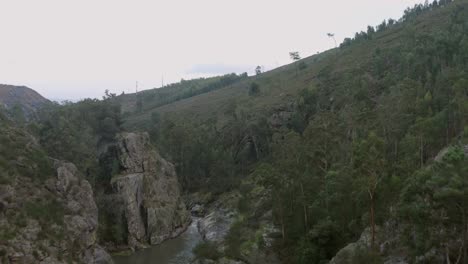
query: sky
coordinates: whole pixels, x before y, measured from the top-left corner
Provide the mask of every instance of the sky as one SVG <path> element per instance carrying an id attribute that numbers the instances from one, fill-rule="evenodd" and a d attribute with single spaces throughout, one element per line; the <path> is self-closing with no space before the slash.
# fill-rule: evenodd
<path id="1" fill-rule="evenodd" d="M 334 33 L 338 43 L 371 25 L 376 25 L 388 18 L 400 18 L 405 8 L 424 1 L 415 0 L 227 0 L 0 0 L 0 84 L 26 85 L 52 100 L 76 100 L 86 98 L 100 98 L 106 89 L 117 94 L 134 92 L 138 81 L 139 90 L 148 89 L 185 79 L 218 75 L 234 72 L 252 74 L 257 64 L 268 70 L 289 63 L 289 51 L 298 51 L 304 57 L 333 48 L 335 44 L 326 34 Z"/>

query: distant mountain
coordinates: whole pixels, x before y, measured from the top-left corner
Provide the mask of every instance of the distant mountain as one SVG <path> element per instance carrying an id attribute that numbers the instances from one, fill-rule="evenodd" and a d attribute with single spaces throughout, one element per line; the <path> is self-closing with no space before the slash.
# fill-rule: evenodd
<path id="1" fill-rule="evenodd" d="M 28 119 L 41 107 L 50 101 L 42 96 L 38 93 L 32 89 L 24 86 L 16 86 L 10 85 L 0 84 L 0 105 L 9 111 L 13 111 L 17 110 L 21 111 L 25 118 Z"/>

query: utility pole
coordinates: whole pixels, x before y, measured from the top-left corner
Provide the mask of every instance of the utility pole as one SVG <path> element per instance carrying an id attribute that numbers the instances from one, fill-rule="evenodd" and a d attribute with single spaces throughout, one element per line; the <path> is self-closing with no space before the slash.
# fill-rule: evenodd
<path id="1" fill-rule="evenodd" d="M 136 81 L 136 94 L 138 94 L 138 81 Z"/>
<path id="2" fill-rule="evenodd" d="M 161 89 L 162 88 L 164 87 L 164 76 L 162 75 Z"/>

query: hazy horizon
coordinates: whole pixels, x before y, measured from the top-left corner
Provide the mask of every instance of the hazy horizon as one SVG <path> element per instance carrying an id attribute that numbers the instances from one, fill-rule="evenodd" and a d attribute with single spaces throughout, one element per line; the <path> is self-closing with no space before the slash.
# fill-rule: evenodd
<path id="1" fill-rule="evenodd" d="M 135 82 L 138 81 L 140 90 L 160 87 L 163 79 L 165 84 L 200 77 L 206 77 L 234 72 L 252 74 L 256 66 L 260 65 L 269 70 L 290 62 L 288 52 L 298 50 L 303 58 L 334 47 L 334 43 L 326 34 L 330 32 L 335 34 L 338 43 L 371 25 L 375 26 L 388 18 L 399 19 L 406 8 L 422 1 L 418 0 L 384 0 L 378 1 L 364 0 L 345 2 L 335 0 L 315 2 L 300 0 L 278 2 L 264 1 L 217 1 L 213 0 L 180 2 L 172 1 L 117 1 L 113 0 L 68 2 L 56 0 L 25 1 L 5 1 L 0 4 L 0 29 L 4 38 L 0 45 L 0 83 L 27 86 L 34 89 L 49 99 L 74 100 L 90 97 L 101 97 L 106 89 L 116 93 L 135 91 Z"/>

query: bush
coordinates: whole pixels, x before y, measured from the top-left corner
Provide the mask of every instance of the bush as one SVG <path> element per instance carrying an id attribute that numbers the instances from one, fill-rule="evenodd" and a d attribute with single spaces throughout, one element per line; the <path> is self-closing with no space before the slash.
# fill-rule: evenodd
<path id="1" fill-rule="evenodd" d="M 352 261 L 351 263 L 356 264 L 364 263 L 371 264 L 380 264 L 384 262 L 377 252 L 376 252 L 372 250 L 362 249 L 357 251 L 355 255 L 353 256 Z"/>
<path id="2" fill-rule="evenodd" d="M 249 95 L 252 96 L 258 95 L 260 92 L 260 86 L 256 83 L 254 82 L 250 84 L 249 89 Z"/>
<path id="3" fill-rule="evenodd" d="M 197 259 L 206 259 L 217 260 L 221 258 L 221 254 L 216 247 L 215 243 L 211 242 L 201 242 L 203 243 L 199 243 L 193 250 L 193 254 L 194 253 Z"/>
<path id="4" fill-rule="evenodd" d="M 0 171 L 0 185 L 5 184 L 3 185 L 10 184 L 12 183 L 12 177 L 11 177 L 6 173 L 2 171 Z M 0 160 L 1 162 L 1 158 Z"/>
<path id="5" fill-rule="evenodd" d="M 27 202 L 25 206 L 25 210 L 28 216 L 33 217 L 31 218 L 36 219 L 42 223 L 55 223 L 61 225 L 63 224 L 64 209 L 62 204 L 56 200 L 51 200 L 46 202 Z"/>
<path id="6" fill-rule="evenodd" d="M 242 240 L 242 228 L 243 224 L 241 221 L 237 221 L 232 224 L 232 225 L 225 239 L 227 246 L 226 250 L 225 251 L 226 255 L 232 258 L 239 258 L 241 254 L 241 245 L 243 241 Z"/>
<path id="7" fill-rule="evenodd" d="M 307 64 L 303 61 L 301 61 L 298 65 L 299 70 L 303 70 L 307 68 Z"/>

